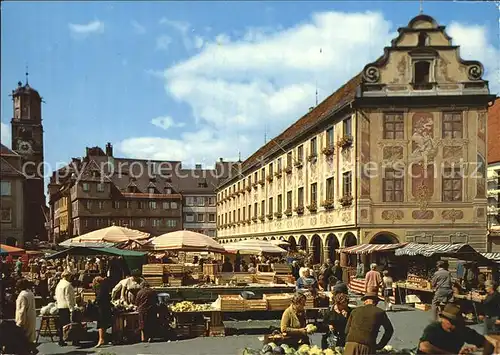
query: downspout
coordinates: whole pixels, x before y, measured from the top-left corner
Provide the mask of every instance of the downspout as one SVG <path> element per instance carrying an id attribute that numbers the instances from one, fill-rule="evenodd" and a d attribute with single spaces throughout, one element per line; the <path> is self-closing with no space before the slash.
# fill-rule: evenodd
<path id="1" fill-rule="evenodd" d="M 358 172 L 359 168 L 358 165 L 360 161 L 358 157 L 358 143 L 360 135 L 359 133 L 358 116 L 358 111 L 359 110 L 355 109 L 355 120 L 356 134 L 355 153 L 355 157 L 356 161 L 355 166 L 355 188 L 354 190 L 356 195 L 354 199 L 355 203 L 354 210 L 355 216 L 354 221 L 355 227 L 358 232 L 358 239 L 361 245 L 361 240 L 362 238 L 360 229 L 358 226 L 358 200 L 359 196 L 358 187 Z M 350 108 L 353 109 L 353 105 L 351 101 Z"/>

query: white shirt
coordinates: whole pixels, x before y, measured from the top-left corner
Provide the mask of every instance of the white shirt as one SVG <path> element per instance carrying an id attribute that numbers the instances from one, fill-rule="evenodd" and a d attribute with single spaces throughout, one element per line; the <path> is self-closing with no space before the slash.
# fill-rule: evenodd
<path id="1" fill-rule="evenodd" d="M 61 279 L 56 288 L 55 293 L 55 298 L 58 309 L 68 309 L 72 312 L 76 305 L 75 298 L 75 292 L 73 287 L 70 282 L 64 279 Z"/>
<path id="2" fill-rule="evenodd" d="M 15 315 L 16 325 L 23 329 L 28 338 L 29 342 L 34 342 L 36 339 L 36 316 L 35 297 L 31 291 L 24 290 L 20 292 L 20 293 L 16 301 L 16 313 Z"/>
<path id="3" fill-rule="evenodd" d="M 127 281 L 128 283 L 128 278 L 120 281 L 113 289 L 111 295 L 112 300 L 114 300 L 118 298 L 121 298 L 122 289 L 125 288 Z M 121 297 L 118 297 L 119 296 Z"/>

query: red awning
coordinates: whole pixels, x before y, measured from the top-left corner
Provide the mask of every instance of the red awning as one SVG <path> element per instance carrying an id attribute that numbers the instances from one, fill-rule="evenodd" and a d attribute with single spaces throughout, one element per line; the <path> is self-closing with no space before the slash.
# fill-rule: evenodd
<path id="1" fill-rule="evenodd" d="M 0 249 L 4 252 L 13 255 L 20 255 L 25 253 L 25 250 L 20 248 L 7 245 L 3 244 L 0 244 Z"/>
<path id="2" fill-rule="evenodd" d="M 375 252 L 390 252 L 400 248 L 406 245 L 408 243 L 399 243 L 397 244 L 366 244 L 356 245 L 351 247 L 339 249 L 339 252 L 351 254 L 369 254 Z"/>

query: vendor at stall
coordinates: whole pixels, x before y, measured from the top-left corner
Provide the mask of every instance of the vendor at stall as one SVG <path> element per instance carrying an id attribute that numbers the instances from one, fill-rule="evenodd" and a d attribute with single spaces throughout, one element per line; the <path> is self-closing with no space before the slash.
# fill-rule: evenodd
<path id="1" fill-rule="evenodd" d="M 281 331 L 283 335 L 291 340 L 291 344 L 290 345 L 296 348 L 300 345 L 305 344 L 309 345 L 309 337 L 307 336 L 305 307 L 306 301 L 306 295 L 297 292 L 293 297 L 290 305 L 284 312 L 281 319 Z"/>
<path id="2" fill-rule="evenodd" d="M 302 292 L 306 291 L 310 292 L 314 295 L 316 295 L 318 291 L 319 286 L 317 280 L 313 277 L 311 276 L 310 271 L 309 269 L 305 269 L 303 273 L 304 276 L 299 278 L 296 283 L 296 289 L 298 292 Z"/>
<path id="3" fill-rule="evenodd" d="M 141 342 L 151 341 L 153 337 L 155 329 L 159 327 L 158 315 L 158 311 L 157 307 L 158 299 L 156 292 L 150 288 L 148 284 L 144 282 L 144 286 L 138 293 L 135 302 L 139 315 L 139 322 L 141 333 Z"/>
<path id="4" fill-rule="evenodd" d="M 121 300 L 125 304 L 134 305 L 136 296 L 139 290 L 143 287 L 144 281 L 140 276 L 141 275 L 140 271 L 136 269 L 131 272 L 131 276 L 126 279 L 121 290 Z"/>
<path id="5" fill-rule="evenodd" d="M 440 321 L 432 323 L 425 328 L 419 344 L 417 354 L 461 354 L 472 353 L 472 349 L 468 348 L 464 348 L 464 344 L 470 344 L 483 349 L 482 353 L 486 355 L 492 354 L 494 349 L 492 345 L 481 335 L 471 328 L 467 328 L 463 319 L 461 310 L 457 305 L 451 304 L 447 304 L 444 309 L 440 314 Z"/>
<path id="6" fill-rule="evenodd" d="M 500 319 L 500 293 L 496 290 L 496 286 L 493 281 L 487 280 L 485 284 L 487 295 L 485 299 L 482 304 L 483 308 L 482 314 L 478 318 L 484 322 L 484 334 L 488 335 L 491 334 L 497 333 L 500 326 L 498 323 Z"/>

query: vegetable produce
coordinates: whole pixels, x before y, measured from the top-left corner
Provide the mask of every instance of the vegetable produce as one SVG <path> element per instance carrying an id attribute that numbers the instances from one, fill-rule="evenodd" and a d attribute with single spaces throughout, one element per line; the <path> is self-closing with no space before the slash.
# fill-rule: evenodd
<path id="1" fill-rule="evenodd" d="M 292 355 L 343 355 L 343 348 L 337 347 L 334 349 L 329 349 L 323 350 L 317 346 L 301 345 L 297 350 L 285 344 L 278 346 L 274 343 L 270 343 L 263 346 L 263 347 L 260 351 L 248 348 L 244 349 L 242 353 L 244 355 L 275 355 L 279 354 Z M 410 355 L 415 355 L 414 351 L 407 349 L 397 350 L 388 345 L 376 354 Z"/>
<path id="2" fill-rule="evenodd" d="M 308 334 L 312 334 L 316 332 L 317 331 L 317 327 L 316 326 L 312 324 L 308 324 L 306 327 L 306 330 Z"/>
<path id="3" fill-rule="evenodd" d="M 182 312 L 203 311 L 210 310 L 212 309 L 211 305 L 207 304 L 195 304 L 192 302 L 186 301 L 182 301 L 171 306 L 171 310 L 174 312 Z"/>

